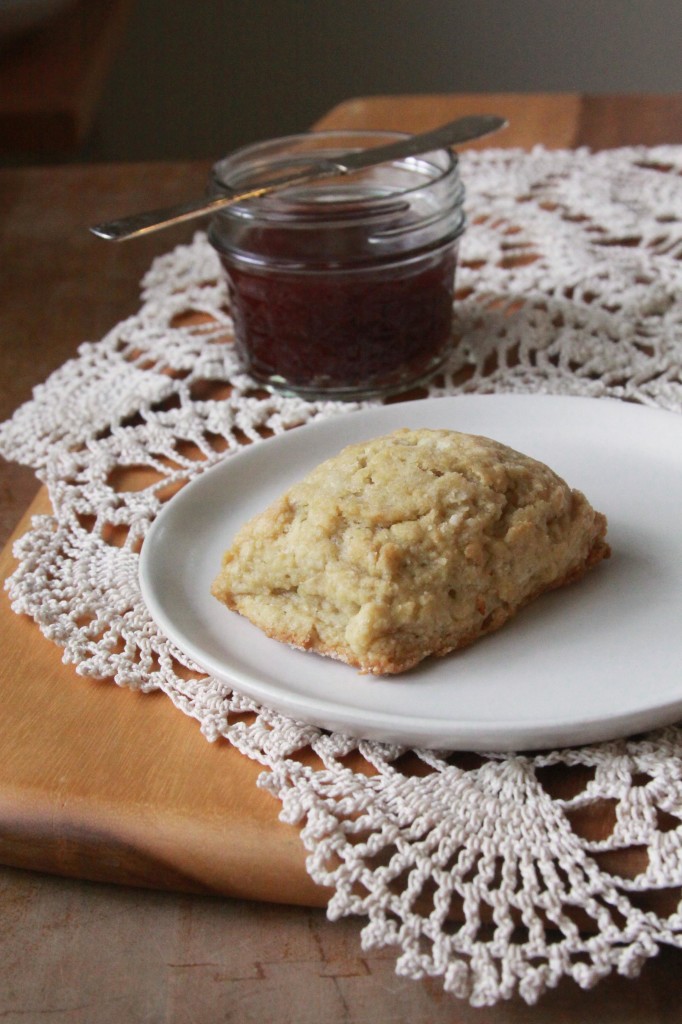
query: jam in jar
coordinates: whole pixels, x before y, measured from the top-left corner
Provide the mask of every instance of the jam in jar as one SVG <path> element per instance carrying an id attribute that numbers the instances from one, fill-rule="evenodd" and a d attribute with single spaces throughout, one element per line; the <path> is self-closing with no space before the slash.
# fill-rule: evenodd
<path id="1" fill-rule="evenodd" d="M 226 207 L 212 218 L 209 237 L 226 270 L 236 343 L 245 368 L 255 380 L 273 390 L 302 397 L 356 400 L 398 392 L 431 376 L 444 363 L 452 343 L 453 296 L 458 240 L 464 228 L 463 195 L 456 159 L 448 149 L 437 151 L 298 186 Z M 401 138 L 396 133 L 314 132 L 246 147 L 213 167 L 212 189 L 215 194 L 303 170 L 313 162 Z"/>

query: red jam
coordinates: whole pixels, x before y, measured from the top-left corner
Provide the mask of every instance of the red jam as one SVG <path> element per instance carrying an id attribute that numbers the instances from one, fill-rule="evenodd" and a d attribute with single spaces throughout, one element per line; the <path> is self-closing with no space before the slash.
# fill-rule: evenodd
<path id="1" fill-rule="evenodd" d="M 212 220 L 210 236 L 226 271 L 236 342 L 244 367 L 256 381 L 276 390 L 309 398 L 357 399 L 399 391 L 429 377 L 447 358 L 452 335 L 453 296 L 458 240 L 463 229 L 462 190 L 452 154 L 441 150 L 419 165 L 383 165 L 347 182 L 288 191 L 227 208 Z M 277 156 L 290 139 L 249 148 L 216 166 L 215 178 L 223 187 L 242 182 L 252 163 L 267 178 L 266 159 Z M 334 139 L 340 150 L 353 148 L 350 142 Z M 294 139 L 323 139 L 327 132 Z"/>
<path id="2" fill-rule="evenodd" d="M 452 245 L 421 258 L 416 266 L 299 275 L 293 273 L 263 274 L 226 265 L 237 347 L 247 370 L 260 382 L 279 380 L 282 385 L 301 394 L 308 390 L 357 391 L 394 389 L 418 380 L 432 372 L 441 364 L 451 342 L 453 285 L 455 270 L 455 253 Z"/>

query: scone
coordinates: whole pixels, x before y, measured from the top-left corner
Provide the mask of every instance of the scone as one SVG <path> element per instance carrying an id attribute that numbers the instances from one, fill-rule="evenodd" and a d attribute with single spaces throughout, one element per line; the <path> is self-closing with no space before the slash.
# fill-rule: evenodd
<path id="1" fill-rule="evenodd" d="M 293 646 L 340 659 L 368 674 L 403 673 L 430 655 L 445 655 L 502 626 L 515 612 L 544 591 L 572 582 L 607 555 L 606 519 L 547 466 L 491 439 L 445 430 L 404 430 L 348 447 L 319 466 L 239 531 L 212 586 L 212 593 L 229 608 L 241 613 L 269 636 Z"/>

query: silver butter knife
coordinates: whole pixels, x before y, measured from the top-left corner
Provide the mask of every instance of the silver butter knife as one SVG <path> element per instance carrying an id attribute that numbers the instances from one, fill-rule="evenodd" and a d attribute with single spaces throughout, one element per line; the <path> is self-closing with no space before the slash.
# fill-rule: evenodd
<path id="1" fill-rule="evenodd" d="M 428 132 L 409 136 L 389 144 L 346 153 L 333 158 L 313 162 L 306 165 L 306 169 L 241 190 L 227 192 L 213 197 L 204 197 L 170 207 L 144 212 L 93 226 L 91 232 L 101 238 L 118 241 L 136 237 L 191 219 L 211 214 L 232 204 L 331 176 L 348 174 L 361 169 L 455 145 L 488 135 L 506 126 L 508 122 L 504 118 L 492 115 L 474 115 L 464 117 Z"/>

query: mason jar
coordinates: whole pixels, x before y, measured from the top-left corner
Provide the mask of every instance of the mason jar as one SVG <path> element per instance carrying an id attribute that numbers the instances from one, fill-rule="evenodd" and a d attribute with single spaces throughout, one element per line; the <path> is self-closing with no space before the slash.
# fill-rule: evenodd
<path id="1" fill-rule="evenodd" d="M 357 400 L 396 393 L 429 379 L 447 359 L 452 343 L 453 295 L 459 238 L 464 228 L 463 193 L 456 156 L 446 148 L 271 193 L 223 208 L 212 217 L 208 235 L 226 271 L 237 349 L 246 372 L 268 389 L 309 399 Z M 295 135 L 245 147 L 213 166 L 210 189 L 216 195 L 299 171 L 317 160 L 331 160 L 345 153 L 401 139 L 400 133 L 324 131 Z"/>

